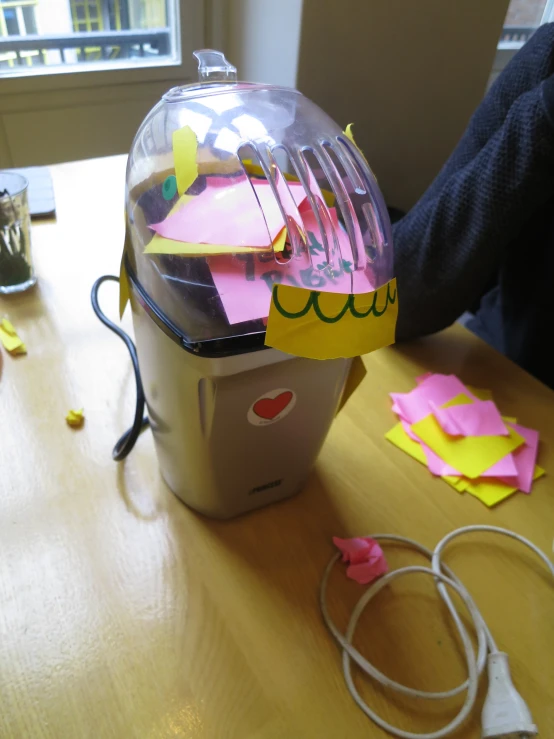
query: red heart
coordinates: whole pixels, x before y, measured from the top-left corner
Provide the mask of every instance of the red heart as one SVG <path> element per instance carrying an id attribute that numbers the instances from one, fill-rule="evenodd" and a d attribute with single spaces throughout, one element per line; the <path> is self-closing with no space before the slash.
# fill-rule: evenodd
<path id="1" fill-rule="evenodd" d="M 282 412 L 289 404 L 293 397 L 292 391 L 284 391 L 274 398 L 263 398 L 255 402 L 253 408 L 254 412 L 260 417 L 267 420 L 272 420 Z"/>

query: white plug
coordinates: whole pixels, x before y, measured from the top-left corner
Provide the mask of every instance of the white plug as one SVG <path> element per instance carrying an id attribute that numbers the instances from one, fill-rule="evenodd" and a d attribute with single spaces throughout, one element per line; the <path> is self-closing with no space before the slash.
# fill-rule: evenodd
<path id="1" fill-rule="evenodd" d="M 514 686 L 511 677 L 507 654 L 500 652 L 494 652 L 488 656 L 488 691 L 482 714 L 482 739 L 526 739 L 536 736 L 538 732 L 527 705 Z"/>

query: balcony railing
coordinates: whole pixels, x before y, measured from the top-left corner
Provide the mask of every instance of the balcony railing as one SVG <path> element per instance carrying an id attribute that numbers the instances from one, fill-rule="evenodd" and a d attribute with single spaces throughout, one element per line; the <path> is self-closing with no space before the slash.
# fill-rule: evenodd
<path id="1" fill-rule="evenodd" d="M 526 26 L 504 26 L 499 43 L 499 48 L 512 48 L 516 49 L 522 46 L 529 39 L 536 29 L 536 27 Z"/>
<path id="2" fill-rule="evenodd" d="M 141 57 L 159 57 L 166 56 L 171 52 L 170 28 L 157 28 L 159 29 L 80 32 L 63 35 L 41 35 L 9 36 L 0 38 L 0 67 L 17 65 L 53 64 L 46 52 L 59 51 L 59 62 L 53 63 L 72 64 L 97 60 L 127 59 Z"/>

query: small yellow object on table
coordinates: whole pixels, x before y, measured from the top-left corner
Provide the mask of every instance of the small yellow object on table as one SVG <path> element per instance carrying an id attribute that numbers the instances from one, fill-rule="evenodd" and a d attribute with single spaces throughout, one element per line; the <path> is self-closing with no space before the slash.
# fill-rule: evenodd
<path id="1" fill-rule="evenodd" d="M 5 349 L 12 355 L 19 355 L 27 353 L 26 347 L 24 343 L 18 335 L 12 323 L 8 319 L 4 318 L 0 322 L 0 340 Z"/>
<path id="2" fill-rule="evenodd" d="M 84 415 L 84 409 L 82 408 L 78 410 L 70 410 L 67 415 L 65 419 L 68 425 L 74 428 L 79 428 L 83 426 L 85 418 Z"/>

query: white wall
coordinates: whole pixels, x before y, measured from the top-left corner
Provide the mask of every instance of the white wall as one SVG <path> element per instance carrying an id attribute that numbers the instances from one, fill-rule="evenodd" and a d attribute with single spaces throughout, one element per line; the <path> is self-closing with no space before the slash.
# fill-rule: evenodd
<path id="1" fill-rule="evenodd" d="M 57 73 L 41 76 L 0 78 L 0 167 L 19 167 L 46 164 L 128 152 L 134 136 L 144 117 L 170 87 L 197 79 L 196 65 L 191 52 L 211 42 L 208 31 L 211 27 L 212 7 L 218 4 L 219 0 L 179 0 L 182 35 L 182 62 L 178 64 L 156 67 L 93 71 L 68 72 L 62 69 Z"/>
<path id="2" fill-rule="evenodd" d="M 302 8 L 302 0 L 229 0 L 227 11 L 228 36 L 226 47 L 226 55 L 237 68 L 240 79 L 295 87 L 300 39 Z"/>
<path id="3" fill-rule="evenodd" d="M 458 141 L 485 91 L 509 0 L 340 0 L 304 0 L 297 86 L 342 125 L 353 122 L 357 142 L 365 152 L 389 204 L 409 209 L 426 189 Z"/>

